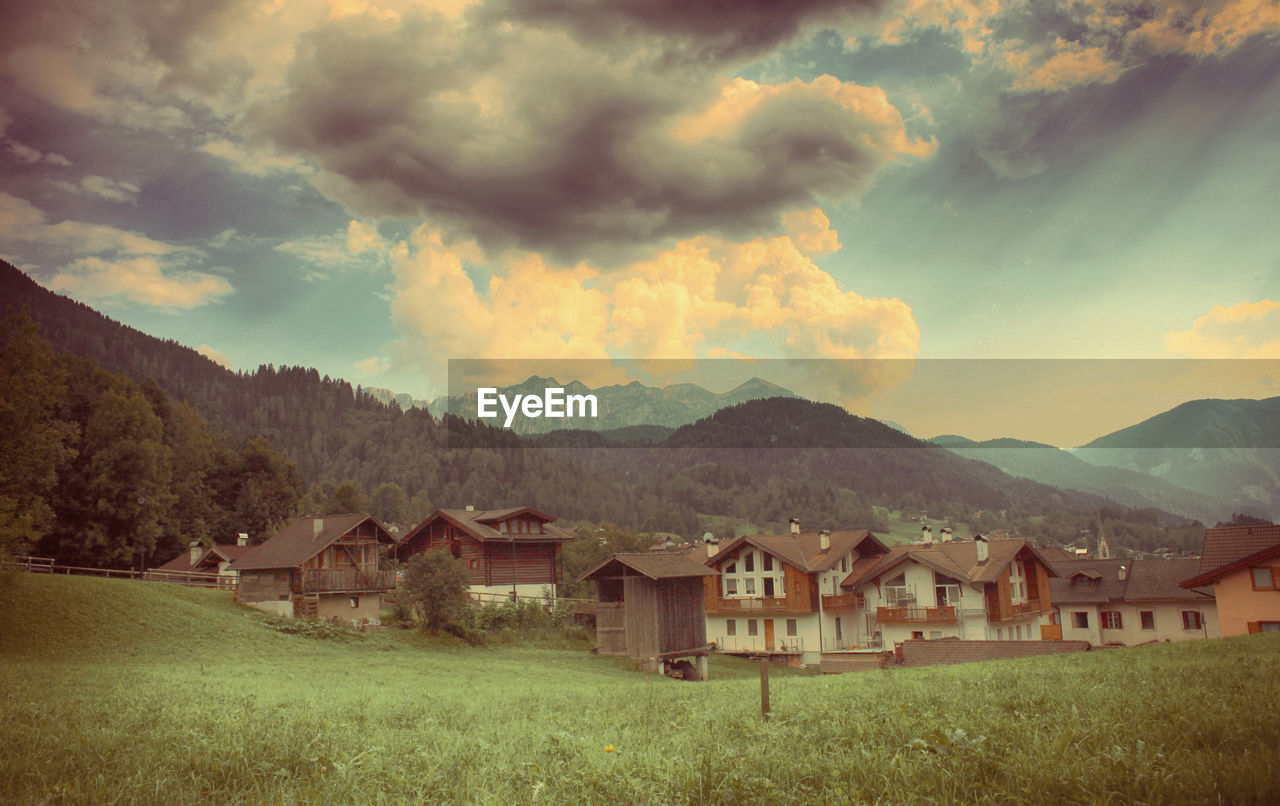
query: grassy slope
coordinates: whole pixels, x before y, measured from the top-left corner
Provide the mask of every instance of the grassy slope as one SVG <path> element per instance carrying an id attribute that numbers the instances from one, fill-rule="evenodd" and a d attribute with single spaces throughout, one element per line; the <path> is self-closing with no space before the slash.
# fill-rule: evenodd
<path id="1" fill-rule="evenodd" d="M 1280 635 L 984 664 L 824 677 L 780 676 L 773 681 L 774 720 L 758 719 L 758 685 L 739 667 L 719 667 L 720 680 L 693 685 L 632 672 L 627 663 L 574 652 L 520 648 L 441 649 L 399 631 L 339 644 L 275 633 L 218 594 L 149 583 L 73 578 L 20 577 L 0 589 L 0 802 L 313 802 L 667 802 L 716 803 L 849 801 L 954 802 L 1275 802 L 1280 801 L 1280 726 L 1270 705 L 1280 701 Z"/>

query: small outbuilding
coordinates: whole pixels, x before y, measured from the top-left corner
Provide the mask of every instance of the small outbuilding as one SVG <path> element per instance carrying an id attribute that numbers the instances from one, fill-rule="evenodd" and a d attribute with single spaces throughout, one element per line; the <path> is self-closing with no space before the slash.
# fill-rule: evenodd
<path id="1" fill-rule="evenodd" d="M 594 580 L 597 585 L 597 651 L 601 654 L 633 657 L 652 663 L 655 671 L 662 673 L 670 666 L 684 669 L 686 678 L 707 679 L 706 660 L 709 649 L 706 640 L 703 577 L 718 576 L 717 571 L 699 562 L 687 553 L 647 552 L 617 554 L 581 576 L 582 580 Z"/>

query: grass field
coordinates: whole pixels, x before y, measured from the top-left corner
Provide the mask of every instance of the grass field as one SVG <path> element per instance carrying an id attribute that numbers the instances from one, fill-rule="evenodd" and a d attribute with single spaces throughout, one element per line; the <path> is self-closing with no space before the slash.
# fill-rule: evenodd
<path id="1" fill-rule="evenodd" d="M 281 634 L 218 593 L 134 581 L 25 576 L 6 578 L 0 595 L 0 801 L 19 803 L 849 803 L 1280 803 L 1280 636 L 1269 635 L 993 663 L 830 676 L 778 675 L 772 682 L 773 720 L 761 721 L 753 668 L 718 662 L 711 683 L 686 683 L 635 672 L 626 661 L 595 657 L 584 651 L 515 646 L 460 648 L 398 630 L 340 642 Z"/>

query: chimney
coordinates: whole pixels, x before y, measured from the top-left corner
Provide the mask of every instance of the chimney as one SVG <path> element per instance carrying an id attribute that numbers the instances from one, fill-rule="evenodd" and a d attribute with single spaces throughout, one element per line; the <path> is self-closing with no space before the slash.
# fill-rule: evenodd
<path id="1" fill-rule="evenodd" d="M 246 533 L 238 533 L 237 538 L 237 546 L 249 546 L 249 535 Z"/>
<path id="2" fill-rule="evenodd" d="M 989 556 L 989 542 L 987 538 L 979 534 L 974 536 L 975 547 L 977 554 L 977 563 L 985 563 Z"/>
<path id="3" fill-rule="evenodd" d="M 190 556 L 190 565 L 195 566 L 201 558 L 204 552 L 203 546 L 200 541 L 191 541 L 189 546 Z"/>
<path id="4" fill-rule="evenodd" d="M 831 548 L 830 532 L 827 528 L 820 531 L 819 539 L 820 537 L 820 550 L 827 550 Z"/>
<path id="5" fill-rule="evenodd" d="M 324 519 L 320 517 L 315 517 L 313 520 L 313 537 L 318 537 L 323 530 L 324 523 Z"/>
<path id="6" fill-rule="evenodd" d="M 718 550 L 718 541 L 714 539 L 705 540 L 705 544 L 708 557 L 714 556 Z"/>
<path id="7" fill-rule="evenodd" d="M 790 518 L 790 530 L 791 534 L 799 534 L 800 532 L 799 522 L 797 518 Z"/>
<path id="8" fill-rule="evenodd" d="M 933 542 L 933 536 L 931 527 L 927 525 L 922 526 L 921 535 L 921 542 L 927 545 L 931 545 Z"/>
<path id="9" fill-rule="evenodd" d="M 951 542 L 953 538 L 953 531 L 950 527 L 945 527 L 940 530 L 940 542 L 944 543 Z"/>
<path id="10" fill-rule="evenodd" d="M 475 507 L 471 504 L 467 504 L 465 507 L 465 511 L 471 512 L 475 511 Z"/>

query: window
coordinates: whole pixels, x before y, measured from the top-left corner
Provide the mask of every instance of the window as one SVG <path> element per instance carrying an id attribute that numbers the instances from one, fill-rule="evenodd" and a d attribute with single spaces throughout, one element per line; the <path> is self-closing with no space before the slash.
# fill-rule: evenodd
<path id="1" fill-rule="evenodd" d="M 1155 630 L 1155 620 L 1153 611 L 1140 611 L 1141 630 Z"/>
<path id="2" fill-rule="evenodd" d="M 758 635 L 758 621 L 755 619 L 749 619 L 747 622 L 749 636 L 754 636 Z"/>
<path id="3" fill-rule="evenodd" d="M 1103 611 L 1101 614 L 1101 625 L 1102 629 L 1106 629 L 1117 630 L 1122 629 L 1122 618 L 1120 612 L 1116 611 Z"/>
<path id="4" fill-rule="evenodd" d="M 1088 612 L 1084 611 L 1076 611 L 1072 613 L 1072 626 L 1076 629 L 1089 629 L 1089 623 Z"/>
<path id="5" fill-rule="evenodd" d="M 798 633 L 798 626 L 797 619 L 793 618 L 788 618 L 786 621 L 786 636 L 796 636 Z"/>
<path id="6" fill-rule="evenodd" d="M 744 580 L 745 584 L 745 594 L 751 596 L 756 594 L 755 578 L 748 578 Z"/>
<path id="7" fill-rule="evenodd" d="M 726 622 L 726 634 L 729 636 L 736 636 L 736 619 L 728 619 Z"/>
<path id="8" fill-rule="evenodd" d="M 354 596 L 350 598 L 350 606 L 353 608 L 359 608 L 359 597 Z"/>
<path id="9" fill-rule="evenodd" d="M 941 639 L 942 635 L 941 631 L 931 631 L 929 635 L 930 640 L 934 640 Z"/>
<path id="10" fill-rule="evenodd" d="M 1201 611 L 1182 611 L 1183 628 L 1186 630 L 1200 630 L 1203 626 L 1203 621 Z"/>
<path id="11" fill-rule="evenodd" d="M 748 551 L 744 557 L 744 573 L 750 573 L 754 571 L 754 551 Z"/>
<path id="12" fill-rule="evenodd" d="M 840 567 L 841 573 L 847 573 L 847 556 L 841 558 Z"/>
<path id="13" fill-rule="evenodd" d="M 726 574 L 732 574 L 736 573 L 736 562 L 731 562 L 725 567 L 724 572 Z"/>
<path id="14" fill-rule="evenodd" d="M 772 556 L 766 553 L 763 557 L 763 570 L 767 572 L 773 570 L 773 560 Z"/>
<path id="15" fill-rule="evenodd" d="M 911 636 L 913 640 L 923 640 L 924 636 L 923 631 L 912 631 Z"/>
<path id="16" fill-rule="evenodd" d="M 1276 590 L 1275 569 L 1268 567 L 1251 569 L 1253 588 L 1255 590 Z"/>
<path id="17" fill-rule="evenodd" d="M 468 560 L 468 568 L 471 570 L 475 570 L 479 569 L 479 559 L 473 558 Z"/>
<path id="18" fill-rule="evenodd" d="M 998 628 L 997 633 L 997 640 L 1004 640 L 1004 628 Z"/>
<path id="19" fill-rule="evenodd" d="M 737 580 L 732 578 L 727 578 L 724 580 L 725 584 L 725 596 L 736 596 L 738 591 L 737 584 Z"/>

